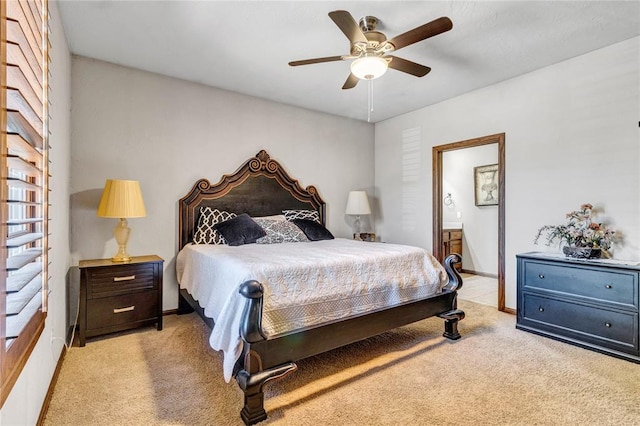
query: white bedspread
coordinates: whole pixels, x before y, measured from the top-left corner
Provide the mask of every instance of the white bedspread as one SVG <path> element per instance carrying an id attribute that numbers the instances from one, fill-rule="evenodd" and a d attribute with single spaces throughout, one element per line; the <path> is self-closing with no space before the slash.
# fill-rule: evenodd
<path id="1" fill-rule="evenodd" d="M 231 379 L 234 365 L 242 351 L 242 341 L 239 334 L 240 322 L 245 300 L 238 292 L 239 285 L 253 278 L 263 284 L 265 290 L 263 310 L 263 330 L 270 337 L 302 328 L 316 326 L 430 296 L 441 291 L 448 279 L 444 268 L 425 250 L 415 247 L 382 243 L 362 242 L 339 238 L 332 240 L 264 245 L 252 244 L 235 247 L 220 245 L 187 245 L 178 253 L 176 269 L 178 282 L 203 306 L 206 315 L 214 319 L 215 326 L 210 337 L 210 344 L 215 350 L 224 350 L 224 375 L 227 382 Z"/>

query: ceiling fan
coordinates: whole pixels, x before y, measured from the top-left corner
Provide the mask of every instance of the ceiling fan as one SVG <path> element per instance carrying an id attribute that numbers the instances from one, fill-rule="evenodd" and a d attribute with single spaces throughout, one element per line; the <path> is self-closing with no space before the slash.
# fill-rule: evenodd
<path id="1" fill-rule="evenodd" d="M 372 16 L 362 17 L 358 25 L 348 11 L 339 10 L 330 12 L 329 16 L 350 41 L 350 55 L 344 55 L 318 58 L 288 62 L 290 66 L 297 66 L 336 61 L 354 59 L 351 65 L 351 72 L 341 89 L 350 89 L 356 86 L 359 79 L 371 80 L 381 76 L 390 68 L 416 76 L 421 77 L 430 72 L 431 68 L 405 59 L 387 54 L 415 43 L 451 30 L 453 25 L 450 19 L 446 17 L 441 17 L 388 40 L 384 34 L 376 30 L 378 19 Z"/>

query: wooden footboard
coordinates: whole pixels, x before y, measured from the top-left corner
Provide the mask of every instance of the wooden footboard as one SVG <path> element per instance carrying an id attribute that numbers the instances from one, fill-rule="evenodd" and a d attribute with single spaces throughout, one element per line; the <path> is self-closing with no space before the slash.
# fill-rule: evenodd
<path id="1" fill-rule="evenodd" d="M 444 337 L 453 340 L 461 338 L 456 324 L 465 317 L 464 312 L 457 309 L 457 290 L 462 287 L 462 279 L 452 265 L 462 260 L 458 254 L 452 254 L 445 261 L 444 265 L 449 277 L 449 282 L 442 293 L 427 298 L 369 314 L 273 338 L 267 339 L 262 329 L 263 286 L 255 280 L 244 282 L 240 288 L 240 292 L 246 299 L 240 331 L 244 342 L 243 354 L 236 364 L 236 379 L 244 394 L 244 405 L 240 415 L 247 426 L 263 420 L 267 417 L 264 407 L 263 385 L 269 381 L 281 377 L 297 369 L 295 361 L 302 359 L 380 334 L 386 331 L 430 317 L 437 316 L 445 320 Z"/>

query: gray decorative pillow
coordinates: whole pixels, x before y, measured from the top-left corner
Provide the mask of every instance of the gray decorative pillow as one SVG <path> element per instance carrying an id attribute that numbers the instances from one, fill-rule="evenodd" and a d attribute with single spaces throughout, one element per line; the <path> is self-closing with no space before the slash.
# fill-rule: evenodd
<path id="1" fill-rule="evenodd" d="M 292 222 L 274 219 L 254 218 L 254 221 L 259 224 L 266 233 L 264 237 L 260 238 L 255 242 L 258 244 L 274 244 L 288 242 L 304 242 L 309 241 L 303 232 L 295 225 Z"/>
<path id="2" fill-rule="evenodd" d="M 237 216 L 235 213 L 213 209 L 209 207 L 201 207 L 198 223 L 194 236 L 193 241 L 196 244 L 228 244 L 224 237 L 213 227 L 218 223 L 224 222 Z"/>
<path id="3" fill-rule="evenodd" d="M 321 223 L 318 211 L 312 210 L 283 210 L 282 212 L 287 220 L 290 221 L 297 219 L 301 219 L 312 220 L 318 223 Z"/>

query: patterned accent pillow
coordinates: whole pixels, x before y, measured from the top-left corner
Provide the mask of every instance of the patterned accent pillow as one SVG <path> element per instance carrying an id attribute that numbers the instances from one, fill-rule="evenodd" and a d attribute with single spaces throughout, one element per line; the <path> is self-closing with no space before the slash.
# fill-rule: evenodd
<path id="1" fill-rule="evenodd" d="M 277 219 L 254 218 L 254 221 L 259 224 L 266 233 L 266 236 L 260 238 L 255 242 L 258 244 L 274 244 L 288 242 L 304 242 L 309 241 L 303 232 L 295 225 L 291 222 Z"/>
<path id="2" fill-rule="evenodd" d="M 235 213 L 213 209 L 209 207 L 201 207 L 199 220 L 193 240 L 194 244 L 228 244 L 224 238 L 213 226 L 220 223 L 236 217 Z"/>
<path id="3" fill-rule="evenodd" d="M 303 219 L 312 220 L 318 223 L 321 223 L 318 211 L 312 210 L 283 210 L 282 212 L 287 220 L 290 221 L 297 219 Z"/>

